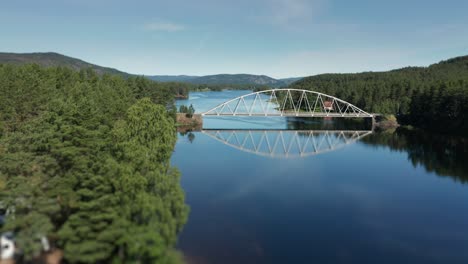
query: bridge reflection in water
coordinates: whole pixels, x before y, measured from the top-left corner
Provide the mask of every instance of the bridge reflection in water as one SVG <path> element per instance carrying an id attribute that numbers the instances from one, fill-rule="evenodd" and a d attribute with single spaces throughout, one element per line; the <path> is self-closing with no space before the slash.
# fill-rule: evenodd
<path id="1" fill-rule="evenodd" d="M 323 153 L 333 151 L 353 143 L 373 133 L 371 130 L 231 130 L 227 129 L 225 130 L 202 130 L 203 133 L 224 144 L 240 150 L 262 156 L 277 158 L 300 158 Z"/>

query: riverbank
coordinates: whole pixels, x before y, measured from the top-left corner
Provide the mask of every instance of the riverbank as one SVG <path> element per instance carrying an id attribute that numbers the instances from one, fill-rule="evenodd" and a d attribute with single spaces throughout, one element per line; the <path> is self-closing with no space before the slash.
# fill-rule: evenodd
<path id="1" fill-rule="evenodd" d="M 176 118 L 176 123 L 177 129 L 178 131 L 182 130 L 189 131 L 197 130 L 201 130 L 203 125 L 203 120 L 201 114 L 193 114 L 192 117 L 186 117 L 188 116 L 184 113 L 177 113 Z"/>
<path id="2" fill-rule="evenodd" d="M 384 116 L 379 116 L 375 117 L 375 119 L 374 128 L 382 130 L 393 129 L 394 129 L 400 126 L 397 119 L 394 115 L 382 115 Z"/>

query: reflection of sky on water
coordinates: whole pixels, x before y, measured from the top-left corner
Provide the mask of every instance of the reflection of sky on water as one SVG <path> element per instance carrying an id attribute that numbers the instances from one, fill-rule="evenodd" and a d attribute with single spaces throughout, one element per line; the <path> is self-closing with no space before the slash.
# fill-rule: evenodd
<path id="1" fill-rule="evenodd" d="M 191 144 L 187 138 L 180 136 L 171 163 L 180 169 L 182 174 L 181 182 L 186 194 L 186 200 L 191 208 L 189 219 L 179 240 L 179 247 L 190 259 L 201 260 L 197 263 L 358 263 L 444 263 L 468 264 L 468 197 L 467 186 L 448 178 L 440 177 L 420 166 L 413 166 L 405 151 L 396 151 L 363 143 L 367 138 L 335 151 L 296 159 L 273 159 L 244 152 L 221 143 L 200 132 L 194 132 L 196 138 Z M 233 91 L 217 93 L 218 99 L 206 104 L 206 109 L 247 92 Z M 195 98 L 203 111 L 204 100 Z M 258 125 L 266 125 L 262 122 L 251 121 Z M 378 141 L 379 134 L 371 135 Z M 269 124 L 282 124 L 280 120 Z"/>
<path id="2" fill-rule="evenodd" d="M 180 239 L 180 247 L 187 255 L 202 258 L 209 263 L 403 263 L 464 263 L 468 258 L 465 248 L 468 244 L 466 233 L 468 227 L 467 188 L 448 179 L 439 178 L 419 167 L 414 167 L 407 159 L 406 153 L 394 152 L 357 143 L 335 151 L 299 159 L 274 159 L 245 153 L 216 141 L 203 133 L 195 132 L 196 138 L 192 144 L 185 138 L 179 138 L 172 162 L 182 171 L 182 182 L 191 211 L 189 220 Z"/>

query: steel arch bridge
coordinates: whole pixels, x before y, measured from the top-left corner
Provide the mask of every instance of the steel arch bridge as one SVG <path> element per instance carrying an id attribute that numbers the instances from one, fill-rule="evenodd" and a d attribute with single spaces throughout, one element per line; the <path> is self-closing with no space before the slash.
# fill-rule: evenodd
<path id="1" fill-rule="evenodd" d="M 372 133 L 372 131 L 362 130 L 351 130 L 347 131 L 329 130 L 235 130 L 202 130 L 203 133 L 224 144 L 239 150 L 261 156 L 273 158 L 300 158 L 330 152 L 339 149 L 356 142 Z"/>
<path id="2" fill-rule="evenodd" d="M 372 118 L 375 116 L 363 110 L 350 103 L 333 96 L 313 91 L 299 89 L 285 88 L 283 89 L 274 89 L 255 92 L 238 97 L 225 102 L 201 114 L 203 116 L 263 116 L 267 117 L 280 116 L 305 117 L 344 117 L 353 118 L 357 117 Z"/>

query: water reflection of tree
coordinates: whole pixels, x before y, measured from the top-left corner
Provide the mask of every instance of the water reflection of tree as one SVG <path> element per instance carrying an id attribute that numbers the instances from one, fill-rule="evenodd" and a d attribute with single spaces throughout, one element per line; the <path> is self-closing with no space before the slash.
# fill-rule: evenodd
<path id="1" fill-rule="evenodd" d="M 193 142 L 195 139 L 195 134 L 191 132 L 189 132 L 187 136 L 188 139 L 190 143 L 194 143 Z"/>
<path id="2" fill-rule="evenodd" d="M 287 129 L 296 130 L 349 130 L 371 130 L 371 120 L 360 118 L 356 119 L 352 118 L 314 118 L 306 117 L 308 118 L 294 117 L 286 117 Z"/>
<path id="3" fill-rule="evenodd" d="M 392 150 L 408 153 L 408 157 L 414 166 L 422 165 L 428 172 L 434 172 L 440 176 L 447 176 L 463 183 L 468 183 L 468 148 L 468 139 L 464 138 L 426 133 L 421 131 L 400 128 L 393 132 L 379 133 L 368 136 L 360 142 L 375 146 L 383 146 L 388 147 Z"/>
<path id="4" fill-rule="evenodd" d="M 183 137 L 187 136 L 187 140 L 188 139 L 190 143 L 194 143 L 192 142 L 194 141 L 196 137 L 194 133 L 190 131 L 181 131 L 180 130 L 179 135 Z"/>

